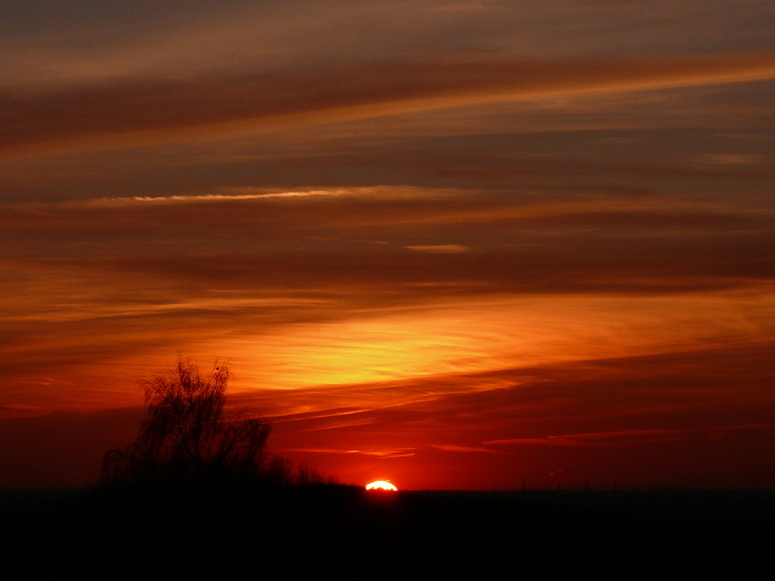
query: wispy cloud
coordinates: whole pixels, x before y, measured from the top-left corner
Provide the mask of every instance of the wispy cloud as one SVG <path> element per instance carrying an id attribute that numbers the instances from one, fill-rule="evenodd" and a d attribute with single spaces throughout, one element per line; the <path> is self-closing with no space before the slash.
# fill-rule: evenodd
<path id="1" fill-rule="evenodd" d="M 54 412 L 141 406 L 134 380 L 161 371 L 182 351 L 205 363 L 219 356 L 233 363 L 230 405 L 274 422 L 277 446 L 341 466 L 362 477 L 386 463 L 426 480 L 450 480 L 462 485 L 511 486 L 528 472 L 544 477 L 560 465 L 569 479 L 615 462 L 649 480 L 648 459 L 679 472 L 690 457 L 717 464 L 721 480 L 736 469 L 771 487 L 772 458 L 771 431 L 771 420 L 775 323 L 775 228 L 772 93 L 775 71 L 771 26 L 775 5 L 765 0 L 701 2 L 545 2 L 395 0 L 289 1 L 260 4 L 151 3 L 141 12 L 113 2 L 94 12 L 80 3 L 0 3 L 0 387 L 0 447 L 49 424 L 32 418 Z M 17 462 L 28 457 L 21 442 Z"/>
<path id="2" fill-rule="evenodd" d="M 454 244 L 440 244 L 438 245 L 410 245 L 405 247 L 408 249 L 420 252 L 425 252 L 433 254 L 457 254 L 471 251 L 471 248 L 466 246 Z"/>
<path id="3" fill-rule="evenodd" d="M 701 435 L 714 439 L 722 439 L 727 434 L 732 431 L 762 430 L 775 433 L 775 424 L 758 424 L 754 425 L 716 426 L 699 428 L 655 429 L 622 429 L 611 431 L 547 436 L 540 438 L 519 438 L 488 441 L 483 444 L 496 446 L 503 445 L 508 446 L 517 445 L 576 446 L 588 446 L 619 447 L 684 439 L 693 436 Z"/>
<path id="4" fill-rule="evenodd" d="M 0 150 L 5 155 L 32 154 L 48 150 L 112 149 L 159 143 L 209 139 L 323 123 L 339 122 L 444 108 L 509 101 L 735 83 L 775 78 L 775 52 L 748 52 L 654 59 L 593 59 L 566 61 L 386 62 L 304 74 L 303 78 L 292 73 L 163 81 L 144 79 L 117 82 L 94 88 L 81 88 L 40 94 L 19 88 L 0 94 L 4 115 L 0 122 Z"/>
<path id="5" fill-rule="evenodd" d="M 447 452 L 464 453 L 476 453 L 499 454 L 505 453 L 500 451 L 482 447 L 463 446 L 451 444 L 438 444 L 431 447 Z"/>
<path id="6" fill-rule="evenodd" d="M 404 450 L 372 450 L 350 449 L 333 449 L 311 448 L 305 448 L 303 449 L 284 449 L 285 452 L 295 452 L 332 455 L 354 455 L 371 456 L 388 459 L 397 458 L 405 458 L 414 456 L 416 452 Z"/>
<path id="7" fill-rule="evenodd" d="M 89 201 L 85 205 L 98 206 L 121 206 L 135 203 L 146 204 L 170 204 L 224 202 L 236 202 L 254 200 L 293 198 L 301 198 L 321 196 L 336 196 L 351 193 L 343 190 L 313 190 L 309 191 L 275 192 L 265 193 L 242 193 L 220 194 L 153 196 L 137 196 L 129 198 L 103 198 Z"/>

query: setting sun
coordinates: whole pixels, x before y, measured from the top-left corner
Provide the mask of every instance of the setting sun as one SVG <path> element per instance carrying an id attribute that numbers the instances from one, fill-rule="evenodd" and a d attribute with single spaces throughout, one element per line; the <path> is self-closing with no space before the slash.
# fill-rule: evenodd
<path id="1" fill-rule="evenodd" d="M 397 491 L 397 487 L 391 483 L 387 481 L 375 481 L 366 485 L 366 490 Z"/>

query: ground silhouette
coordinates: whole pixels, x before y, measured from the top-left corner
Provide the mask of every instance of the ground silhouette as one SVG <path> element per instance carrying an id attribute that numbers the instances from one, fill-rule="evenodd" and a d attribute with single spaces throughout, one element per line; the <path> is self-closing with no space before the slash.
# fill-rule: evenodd
<path id="1" fill-rule="evenodd" d="M 263 489 L 260 494 L 180 495 L 114 495 L 107 489 L 76 491 L 47 503 L 33 494 L 24 510 L 18 497 L 9 497 L 14 513 L 0 516 L 0 555 L 9 570 L 17 564 L 28 574 L 39 571 L 59 575 L 71 569 L 80 578 L 105 578 L 106 572 L 120 571 L 131 576 L 154 574 L 198 578 L 205 574 L 227 578 L 272 573 L 294 578 L 336 571 L 337 578 L 371 577 L 436 578 L 449 575 L 494 578 L 509 576 L 551 578 L 588 576 L 595 579 L 716 576 L 734 573 L 736 578 L 754 577 L 768 566 L 774 537 L 775 495 L 771 492 L 556 492 L 455 493 L 407 491 L 377 495 L 355 487 L 286 487 Z M 0 510 L 5 495 L 0 490 Z"/>

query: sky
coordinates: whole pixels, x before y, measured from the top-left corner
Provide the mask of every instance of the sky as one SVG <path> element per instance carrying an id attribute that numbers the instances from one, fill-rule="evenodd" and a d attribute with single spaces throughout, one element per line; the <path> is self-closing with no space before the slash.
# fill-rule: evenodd
<path id="1" fill-rule="evenodd" d="M 0 8 L 0 487 L 73 487 L 97 483 L 103 452 L 130 443 L 145 412 L 139 381 L 167 371 L 182 353 L 207 370 L 218 360 L 230 364 L 229 406 L 273 423 L 270 450 L 357 485 L 384 478 L 405 489 L 705 488 L 754 489 L 775 487 L 775 6 L 770 0 L 347 1 L 155 2 L 9 0 Z"/>

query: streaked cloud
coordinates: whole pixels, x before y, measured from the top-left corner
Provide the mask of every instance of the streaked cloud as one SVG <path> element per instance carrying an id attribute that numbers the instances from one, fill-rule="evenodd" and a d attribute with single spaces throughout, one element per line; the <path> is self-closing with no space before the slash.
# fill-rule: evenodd
<path id="1" fill-rule="evenodd" d="M 374 456 L 382 458 L 401 458 L 415 456 L 414 452 L 402 450 L 368 450 L 350 449 L 346 450 L 316 449 L 306 449 L 294 450 L 295 452 L 319 454 L 332 454 L 337 455 L 348 454 L 370 456 Z"/>
<path id="2" fill-rule="evenodd" d="M 471 248 L 466 246 L 454 244 L 440 244 L 438 245 L 410 245 L 405 247 L 408 249 L 420 252 L 425 252 L 433 254 L 457 254 L 471 251 Z"/>
<path id="3" fill-rule="evenodd" d="M 775 78 L 775 52 L 768 51 L 752 53 L 729 53 L 660 59 L 544 61 L 387 62 L 314 72 L 297 77 L 293 73 L 183 80 L 138 79 L 97 86 L 42 93 L 21 87 L 6 89 L 0 96 L 2 108 L 0 150 L 6 155 L 34 155 L 48 150 L 69 151 L 112 149 L 161 143 L 220 138 L 312 124 L 342 122 L 435 109 L 518 100 L 526 100 L 769 80 Z"/>
<path id="4" fill-rule="evenodd" d="M 607 432 L 560 435 L 554 435 L 543 438 L 529 438 L 488 441 L 483 444 L 494 446 L 531 445 L 564 446 L 588 446 L 621 447 L 654 442 L 668 441 L 684 439 L 694 435 L 703 435 L 715 439 L 721 439 L 731 431 L 748 430 L 764 430 L 770 433 L 775 433 L 775 424 L 746 426 L 714 426 L 692 429 L 651 429 L 629 430 L 625 429 Z"/>
<path id="5" fill-rule="evenodd" d="M 230 408 L 273 422 L 276 450 L 354 482 L 395 476 L 401 487 L 554 487 L 560 483 L 771 487 L 775 298 L 775 161 L 773 3 L 766 0 L 705 2 L 507 1 L 235 2 L 152 3 L 141 10 L 108 1 L 98 12 L 81 2 L 36 1 L 0 5 L 0 295 L 0 448 L 13 469 L 0 474 L 0 486 L 72 482 L 98 470 L 99 448 L 131 438 L 142 411 L 136 380 L 164 370 L 180 351 L 206 365 L 216 358 L 233 364 Z"/>
<path id="6" fill-rule="evenodd" d="M 502 453 L 495 450 L 490 449 L 482 447 L 471 447 L 455 445 L 446 445 L 442 444 L 433 446 L 438 449 L 446 452 L 465 453 L 480 453 L 495 454 Z"/>

